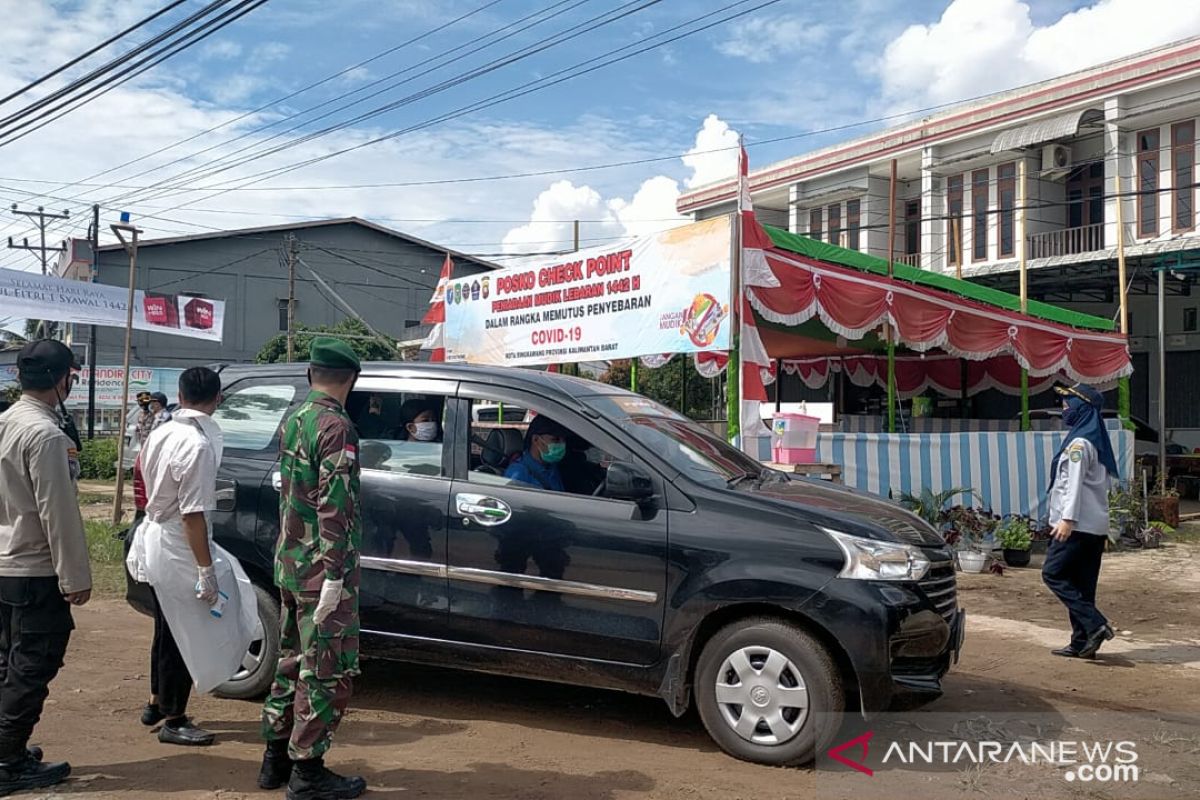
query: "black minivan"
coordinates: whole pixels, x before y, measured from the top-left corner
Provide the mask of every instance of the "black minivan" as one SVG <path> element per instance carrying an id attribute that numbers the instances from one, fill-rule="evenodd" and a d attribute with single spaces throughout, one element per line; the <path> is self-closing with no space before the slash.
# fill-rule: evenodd
<path id="1" fill-rule="evenodd" d="M 690 420 L 642 396 L 588 380 L 528 370 L 413 363 L 368 363 L 347 405 L 361 435 L 363 545 L 361 615 L 366 655 L 658 695 L 679 716 L 694 702 L 712 739 L 733 756 L 772 765 L 810 762 L 836 732 L 835 713 L 857 709 L 865 714 L 934 699 L 962 643 L 965 616 L 957 607 L 953 555 L 936 531 L 914 515 L 875 497 L 767 469 Z M 278 429 L 283 418 L 308 394 L 304 364 L 223 367 L 224 403 L 215 415 L 225 436 L 214 530 L 217 541 L 238 557 L 257 586 L 267 639 L 251 646 L 242 671 L 221 689 L 223 696 L 248 699 L 267 690 L 278 650 L 278 601 L 271 583 L 273 550 L 278 532 Z M 564 491 L 551 491 L 505 478 L 507 465 L 522 454 L 528 420 L 543 414 L 571 431 L 560 469 Z M 425 410 L 441 423 L 436 441 L 415 441 L 406 423 Z"/>

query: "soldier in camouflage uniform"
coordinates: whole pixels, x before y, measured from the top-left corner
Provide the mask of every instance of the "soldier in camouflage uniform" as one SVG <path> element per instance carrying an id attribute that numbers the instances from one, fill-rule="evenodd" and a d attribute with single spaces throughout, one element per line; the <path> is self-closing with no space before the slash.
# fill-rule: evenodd
<path id="1" fill-rule="evenodd" d="M 366 790 L 363 778 L 342 778 L 324 767 L 323 758 L 350 699 L 353 677 L 359 674 L 359 551 L 361 540 L 359 493 L 358 435 L 344 407 L 360 368 L 358 358 L 344 342 L 318 337 L 311 346 L 309 376 L 312 391 L 281 429 L 281 523 L 275 563 L 275 581 L 281 592 L 281 656 L 275 681 L 263 710 L 263 736 L 268 741 L 258 785 L 271 790 L 288 782 L 287 800 L 319 800 L 357 797 Z"/>

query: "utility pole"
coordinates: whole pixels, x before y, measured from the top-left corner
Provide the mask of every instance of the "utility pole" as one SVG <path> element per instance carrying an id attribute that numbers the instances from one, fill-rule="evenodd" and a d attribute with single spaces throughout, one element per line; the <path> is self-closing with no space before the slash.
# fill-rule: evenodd
<path id="1" fill-rule="evenodd" d="M 295 300 L 295 271 L 297 255 L 297 244 L 295 236 L 289 233 L 286 238 L 288 248 L 287 252 L 288 276 L 287 334 L 286 361 L 291 364 L 294 360 L 294 322 Z"/>
<path id="2" fill-rule="evenodd" d="M 48 259 L 47 254 L 51 252 L 58 253 L 65 252 L 65 244 L 55 247 L 47 247 L 46 242 L 46 229 L 48 221 L 68 219 L 70 215 L 68 210 L 64 210 L 62 214 L 48 213 L 39 205 L 35 211 L 20 210 L 18 205 L 14 203 L 11 208 L 14 214 L 36 219 L 40 234 L 40 245 L 30 245 L 27 238 L 23 239 L 22 244 L 15 244 L 12 237 L 8 237 L 8 245 L 9 249 L 25 250 L 38 253 L 42 268 L 42 275 L 48 275 Z"/>
<path id="3" fill-rule="evenodd" d="M 125 472 L 123 465 L 127 427 L 128 396 L 135 293 L 136 271 L 139 229 L 129 223 L 129 213 L 122 212 L 120 224 L 112 224 L 111 228 L 129 255 L 129 262 L 127 312 L 123 364 L 123 370 L 117 463 L 116 490 L 113 507 L 113 525 L 121 523 Z M 132 241 L 126 241 L 124 233 L 129 233 Z"/>
<path id="4" fill-rule="evenodd" d="M 97 325 L 91 325 L 89 335 L 89 375 L 87 417 L 87 433 L 89 441 L 94 439 L 95 429 L 95 402 L 97 366 Z M 93 220 L 90 232 L 90 241 L 92 260 L 91 278 L 92 283 L 97 279 L 99 268 L 99 239 L 100 205 L 96 203 L 93 207 Z"/>

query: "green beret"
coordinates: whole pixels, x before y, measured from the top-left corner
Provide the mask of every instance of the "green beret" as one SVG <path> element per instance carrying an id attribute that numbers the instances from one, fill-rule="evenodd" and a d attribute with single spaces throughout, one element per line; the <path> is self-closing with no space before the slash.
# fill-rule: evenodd
<path id="1" fill-rule="evenodd" d="M 361 372 L 361 365 L 358 357 L 348 344 L 341 340 L 329 337 L 318 337 L 313 340 L 310 347 L 310 365 L 334 369 L 349 369 Z"/>

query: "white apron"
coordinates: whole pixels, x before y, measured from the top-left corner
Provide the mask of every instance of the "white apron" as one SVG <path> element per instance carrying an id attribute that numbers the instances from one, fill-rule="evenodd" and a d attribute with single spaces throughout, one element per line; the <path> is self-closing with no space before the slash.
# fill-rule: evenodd
<path id="1" fill-rule="evenodd" d="M 254 587 L 236 559 L 212 540 L 210 522 L 209 543 L 219 590 L 228 596 L 220 618 L 212 616 L 212 607 L 196 596 L 197 564 L 184 532 L 181 517 L 176 516 L 157 522 L 145 518 L 135 531 L 126 563 L 129 572 L 136 579 L 153 587 L 162 613 L 198 691 L 206 694 L 231 678 L 241 667 L 251 643 L 263 636 Z M 216 444 L 219 464 L 220 440 Z"/>

